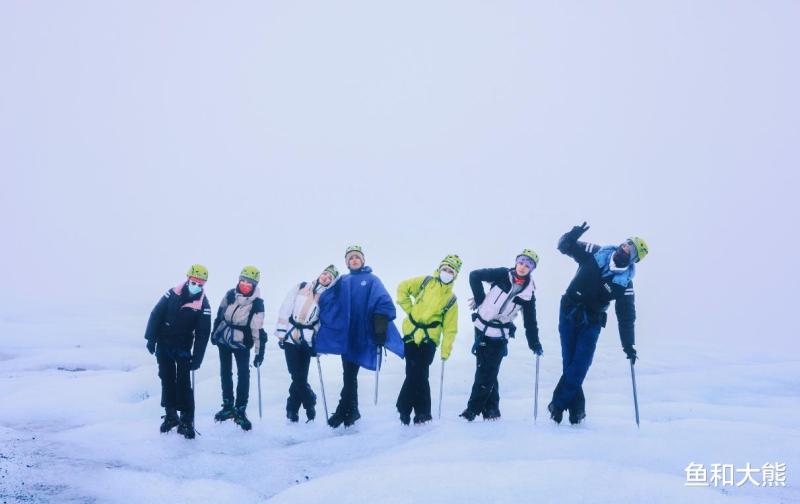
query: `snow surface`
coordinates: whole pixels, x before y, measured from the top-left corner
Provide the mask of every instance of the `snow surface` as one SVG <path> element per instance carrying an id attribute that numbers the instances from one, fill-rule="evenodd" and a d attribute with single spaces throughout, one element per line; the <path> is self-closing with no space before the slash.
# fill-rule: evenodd
<path id="1" fill-rule="evenodd" d="M 283 414 L 289 379 L 281 353 L 271 340 L 262 371 L 264 419 L 258 420 L 255 372 L 249 411 L 255 429 L 247 434 L 230 422 L 215 425 L 212 417 L 220 402 L 216 348 L 210 347 L 197 379 L 197 428 L 202 435 L 190 442 L 173 433 L 160 435 L 159 385 L 155 360 L 145 352 L 136 322 L 93 326 L 79 319 L 53 327 L 33 322 L 3 323 L 2 331 L 18 335 L 18 343 L 5 346 L 0 361 L 0 502 L 301 502 L 449 502 L 779 502 L 800 502 L 794 478 L 800 463 L 800 364 L 793 356 L 761 356 L 744 363 L 714 358 L 714 348 L 699 346 L 690 352 L 657 341 L 637 368 L 642 420 L 641 429 L 635 427 L 628 368 L 614 331 L 605 331 L 586 384 L 588 418 L 582 426 L 554 425 L 543 411 L 560 371 L 554 337 L 544 337 L 546 353 L 541 362 L 539 421 L 533 421 L 534 360 L 523 341 L 513 341 L 500 374 L 502 420 L 467 423 L 456 416 L 465 406 L 474 369 L 468 328 L 459 335 L 452 359 L 447 364 L 442 418 L 424 426 L 401 426 L 392 407 L 402 381 L 402 361 L 391 357 L 384 366 L 378 407 L 372 405 L 373 374 L 362 370 L 359 383 L 362 418 L 353 428 L 332 430 L 321 421 L 289 425 Z M 690 462 L 762 466 L 767 461 L 788 464 L 787 488 L 730 487 L 723 490 L 686 487 L 684 470 Z M 334 408 L 341 383 L 339 359 L 326 355 L 322 358 L 329 408 Z M 436 360 L 431 372 L 435 411 L 440 364 Z M 309 382 L 319 392 L 317 373 L 312 365 Z"/>

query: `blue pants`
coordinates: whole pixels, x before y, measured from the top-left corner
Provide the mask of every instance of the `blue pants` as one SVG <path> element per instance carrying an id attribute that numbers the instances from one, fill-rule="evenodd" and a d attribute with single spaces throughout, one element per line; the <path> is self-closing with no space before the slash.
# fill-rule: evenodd
<path id="1" fill-rule="evenodd" d="M 591 321 L 583 311 L 565 306 L 560 311 L 559 329 L 562 351 L 562 375 L 554 391 L 552 402 L 555 408 L 561 411 L 569 408 L 570 416 L 578 416 L 585 413 L 585 399 L 582 387 L 583 382 L 591 365 L 601 329 L 600 323 Z"/>

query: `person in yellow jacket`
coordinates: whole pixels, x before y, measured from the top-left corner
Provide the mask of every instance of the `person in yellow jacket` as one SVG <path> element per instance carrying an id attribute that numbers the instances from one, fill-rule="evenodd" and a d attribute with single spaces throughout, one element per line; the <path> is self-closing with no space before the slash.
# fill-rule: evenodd
<path id="1" fill-rule="evenodd" d="M 457 298 L 453 293 L 454 281 L 462 265 L 461 259 L 456 255 L 448 255 L 441 263 L 434 275 L 411 278 L 400 283 L 397 292 L 397 302 L 407 314 L 402 327 L 404 342 L 406 369 L 406 377 L 396 403 L 401 422 L 405 425 L 410 424 L 412 409 L 415 413 L 414 424 L 422 424 L 431 420 L 431 397 L 429 379 L 429 368 L 434 358 L 437 345 L 442 344 L 441 357 L 443 361 L 449 358 L 457 332 L 458 314 Z"/>

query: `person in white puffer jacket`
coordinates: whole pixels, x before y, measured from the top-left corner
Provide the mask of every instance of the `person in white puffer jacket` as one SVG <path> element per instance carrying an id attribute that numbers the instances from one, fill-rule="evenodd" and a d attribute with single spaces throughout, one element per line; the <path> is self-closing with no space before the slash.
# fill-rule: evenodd
<path id="1" fill-rule="evenodd" d="M 315 355 L 313 348 L 315 335 L 319 327 L 319 312 L 318 303 L 320 295 L 335 282 L 340 274 L 334 265 L 330 265 L 313 282 L 302 282 L 291 289 L 287 295 L 280 309 L 276 332 L 279 346 L 284 350 L 288 370 L 291 376 L 291 383 L 286 405 L 286 416 L 292 422 L 299 422 L 299 407 L 304 406 L 308 422 L 315 419 L 316 396 L 308 382 L 308 375 L 311 356 Z"/>

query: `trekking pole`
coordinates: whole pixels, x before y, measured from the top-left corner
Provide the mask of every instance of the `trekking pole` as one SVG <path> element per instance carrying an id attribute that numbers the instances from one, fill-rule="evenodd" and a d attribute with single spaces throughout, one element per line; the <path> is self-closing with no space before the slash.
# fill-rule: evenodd
<path id="1" fill-rule="evenodd" d="M 326 420 L 329 418 L 326 398 L 324 384 L 322 374 L 320 359 L 317 354 L 316 359 L 319 377 L 322 396 L 324 409 L 326 418 Z"/>
<path id="2" fill-rule="evenodd" d="M 195 372 L 193 369 L 191 372 L 191 379 L 192 387 L 192 391 L 195 392 Z"/>
<path id="3" fill-rule="evenodd" d="M 635 378 L 634 363 L 632 360 L 630 364 L 632 382 L 633 394 L 635 410 L 635 416 L 637 427 L 638 429 L 640 426 L 639 411 L 638 402 L 636 382 Z"/>
<path id="4" fill-rule="evenodd" d="M 438 418 L 441 419 L 442 411 L 443 386 L 444 374 L 445 364 L 445 360 L 443 358 L 441 361 L 440 390 L 439 391 Z"/>
<path id="5" fill-rule="evenodd" d="M 379 379 L 380 371 L 382 360 L 382 345 L 375 346 L 377 350 L 376 357 L 376 364 L 375 381 L 374 400 L 374 404 L 377 405 L 378 403 Z"/>
<path id="6" fill-rule="evenodd" d="M 258 393 L 259 416 L 259 419 L 263 419 L 262 412 L 262 402 L 261 383 L 261 379 L 260 366 L 256 367 L 257 371 Z"/>
<path id="7" fill-rule="evenodd" d="M 539 379 L 540 357 L 538 354 L 536 357 L 536 365 L 535 388 L 534 411 L 534 419 L 536 423 L 538 415 L 538 397 Z"/>

